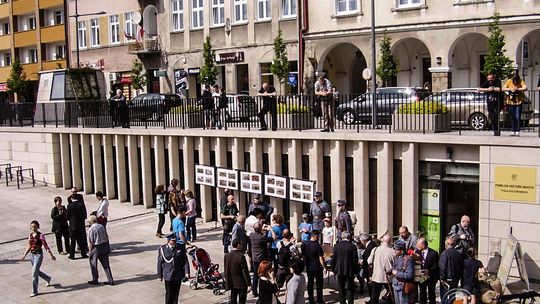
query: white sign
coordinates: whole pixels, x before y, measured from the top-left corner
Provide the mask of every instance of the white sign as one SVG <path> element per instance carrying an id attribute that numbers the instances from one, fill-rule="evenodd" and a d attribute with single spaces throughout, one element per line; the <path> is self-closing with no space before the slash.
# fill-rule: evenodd
<path id="1" fill-rule="evenodd" d="M 265 195 L 286 199 L 286 192 L 287 178 L 279 176 L 271 175 L 266 175 L 264 176 L 265 180 Z"/>
<path id="2" fill-rule="evenodd" d="M 217 187 L 222 188 L 227 188 L 233 190 L 237 190 L 239 189 L 238 184 L 238 171 L 236 170 L 227 169 L 221 168 L 217 168 Z"/>
<path id="3" fill-rule="evenodd" d="M 242 191 L 259 194 L 262 194 L 262 174 L 258 173 L 246 172 L 241 172 L 240 175 L 240 190 Z"/>
<path id="4" fill-rule="evenodd" d="M 215 168 L 210 166 L 200 165 L 195 165 L 195 180 L 197 184 L 199 184 L 211 186 L 215 186 Z"/>
<path id="5" fill-rule="evenodd" d="M 292 200 L 304 202 L 309 203 L 313 202 L 314 182 L 312 181 L 300 180 L 294 179 L 290 179 L 290 194 L 289 198 Z"/>
<path id="6" fill-rule="evenodd" d="M 372 72 L 371 69 L 367 68 L 365 68 L 362 73 L 362 76 L 364 80 L 371 80 L 372 76 Z"/>

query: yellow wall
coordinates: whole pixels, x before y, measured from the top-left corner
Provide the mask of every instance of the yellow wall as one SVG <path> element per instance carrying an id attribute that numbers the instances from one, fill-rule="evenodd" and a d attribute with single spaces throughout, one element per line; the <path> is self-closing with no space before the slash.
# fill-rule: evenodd
<path id="1" fill-rule="evenodd" d="M 29 31 L 19 32 L 14 34 L 15 47 L 22 47 L 32 45 L 37 45 L 38 43 L 37 36 L 37 31 L 35 30 L 31 30 Z"/>
<path id="2" fill-rule="evenodd" d="M 0 83 L 5 83 L 9 77 L 9 75 L 11 71 L 11 67 L 0 67 Z"/>
<path id="3" fill-rule="evenodd" d="M 0 4 L 0 18 L 8 17 L 10 16 L 9 7 L 9 3 L 4 3 L 6 4 Z"/>
<path id="4" fill-rule="evenodd" d="M 11 41 L 12 36 L 10 35 L 2 35 L 4 36 L 0 36 L 0 50 L 4 50 L 12 48 L 11 47 L 12 42 Z"/>
<path id="5" fill-rule="evenodd" d="M 45 71 L 49 70 L 53 70 L 58 68 L 58 64 L 61 64 L 61 68 L 67 68 L 67 65 L 66 60 L 52 60 L 50 61 L 46 61 L 42 62 L 42 68 L 41 70 Z"/>
<path id="6" fill-rule="evenodd" d="M 44 8 L 54 7 L 62 5 L 63 7 L 63 0 L 40 0 L 39 3 L 39 7 L 43 9 Z"/>
<path id="7" fill-rule="evenodd" d="M 39 64 L 37 63 L 33 63 L 31 64 L 23 64 L 22 66 L 26 75 L 29 80 L 38 80 L 38 68 Z"/>
<path id="8" fill-rule="evenodd" d="M 65 36 L 64 25 L 56 25 L 54 26 L 50 26 L 41 28 L 41 42 L 44 43 L 56 42 L 65 40 Z"/>
<path id="9" fill-rule="evenodd" d="M 31 13 L 35 12 L 35 1 L 33 0 L 16 0 L 18 1 L 13 1 L 13 15 L 19 15 Z"/>

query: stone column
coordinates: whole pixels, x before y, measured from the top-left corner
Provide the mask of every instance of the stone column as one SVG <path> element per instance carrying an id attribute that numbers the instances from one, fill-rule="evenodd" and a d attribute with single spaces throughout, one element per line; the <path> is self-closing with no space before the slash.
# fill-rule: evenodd
<path id="1" fill-rule="evenodd" d="M 174 136 L 169 136 L 168 139 L 168 156 L 169 164 L 168 164 L 170 172 L 170 179 L 175 178 L 180 178 L 179 152 L 179 144 L 178 137 Z M 165 186 L 166 186 L 166 188 L 170 181 L 166 181 Z"/>
<path id="2" fill-rule="evenodd" d="M 377 155 L 377 220 L 377 232 L 379 236 L 388 230 L 393 231 L 393 144 L 390 142 L 383 142 L 378 144 L 379 145 Z"/>
<path id="3" fill-rule="evenodd" d="M 330 142 L 330 154 L 331 166 L 330 173 L 331 177 L 332 201 L 327 203 L 331 204 L 333 210 L 332 215 L 334 218 L 337 214 L 337 204 L 334 203 L 339 199 L 346 200 L 345 185 L 345 141 L 340 141 L 336 140 Z"/>
<path id="4" fill-rule="evenodd" d="M 83 189 L 82 189 L 85 194 L 90 194 L 95 189 L 92 189 L 92 170 L 96 171 L 92 167 L 91 162 L 90 135 L 86 134 L 80 134 L 81 144 L 81 151 L 82 173 Z"/>
<path id="5" fill-rule="evenodd" d="M 165 157 L 164 138 L 161 136 L 154 136 L 154 151 L 155 165 L 156 185 L 163 184 L 167 188 L 167 182 L 165 179 L 166 174 L 165 173 L 166 168 L 165 165 Z"/>
<path id="6" fill-rule="evenodd" d="M 81 167 L 80 148 L 80 139 L 79 134 L 70 134 L 71 156 L 71 165 L 73 178 L 72 185 L 80 190 L 83 186 Z"/>
<path id="7" fill-rule="evenodd" d="M 449 75 L 450 69 L 449 67 L 433 67 L 429 68 L 429 70 L 432 74 L 432 91 L 435 92 L 439 92 L 442 90 L 449 88 L 449 83 L 451 83 L 451 79 L 449 79 Z"/>
<path id="8" fill-rule="evenodd" d="M 354 209 L 357 219 L 357 223 L 355 227 L 355 234 L 362 232 L 369 232 L 369 155 L 369 142 L 359 141 L 354 146 L 353 151 L 354 181 Z"/>
<path id="9" fill-rule="evenodd" d="M 289 177 L 298 179 L 302 179 L 302 140 L 298 139 L 289 140 L 287 155 L 288 153 L 288 165 Z M 290 220 L 290 224 L 291 230 L 296 236 L 300 236 L 298 229 L 299 225 L 302 221 L 303 202 L 295 201 L 291 199 L 289 204 Z"/>
<path id="10" fill-rule="evenodd" d="M 194 165 L 194 152 L 195 154 L 194 147 L 193 138 L 189 136 L 185 136 L 182 142 L 184 166 L 184 173 L 183 171 L 185 181 L 184 184 L 186 188 L 194 189 L 195 184 Z"/>
<path id="11" fill-rule="evenodd" d="M 322 170 L 323 166 L 324 142 L 323 140 L 313 140 L 309 143 L 310 145 L 308 150 L 309 162 L 309 178 L 315 182 L 315 191 L 322 191 L 324 183 L 324 170 Z"/>
<path id="12" fill-rule="evenodd" d="M 139 187 L 140 181 L 140 175 L 138 163 L 138 142 L 139 138 L 135 135 L 129 135 L 127 145 L 128 149 L 128 153 L 127 157 L 129 161 L 128 167 L 129 181 L 129 190 L 131 194 L 131 204 L 136 205 L 141 204 L 141 195 Z"/>
<path id="13" fill-rule="evenodd" d="M 227 151 L 228 147 L 227 143 L 228 139 L 223 137 L 216 138 L 215 157 L 215 163 L 217 167 L 227 167 Z M 220 221 L 221 207 L 220 203 L 221 198 L 223 195 L 224 189 L 215 187 L 215 191 L 217 198 L 217 217 L 219 223 Z"/>
<path id="14" fill-rule="evenodd" d="M 419 189 L 418 176 L 418 143 L 402 143 L 403 150 L 402 155 L 402 224 L 407 226 L 412 233 L 418 230 L 418 219 L 419 197 L 418 193 Z"/>
<path id="15" fill-rule="evenodd" d="M 212 202 L 211 197 L 212 189 L 208 186 L 201 186 L 200 189 L 199 204 L 201 204 L 202 214 L 201 216 L 204 221 L 210 221 L 212 216 Z M 202 164 L 210 164 L 210 154 L 209 137 L 200 137 L 198 151 L 199 149 L 199 162 Z"/>
<path id="16" fill-rule="evenodd" d="M 70 151 L 69 147 L 70 143 L 70 134 L 61 133 L 60 136 L 60 146 L 61 158 L 62 180 L 62 184 L 65 189 L 70 189 L 72 186 L 72 176 L 70 158 Z"/>
<path id="17" fill-rule="evenodd" d="M 251 171 L 256 172 L 261 172 L 263 171 L 263 167 L 262 154 L 263 156 L 262 147 L 262 140 L 260 139 L 254 139 L 256 138 L 252 139 L 251 138 L 249 150 L 250 158 L 250 165 Z M 269 202 L 269 197 L 264 196 L 264 201 Z M 264 191 L 261 192 L 264 193 Z"/>
<path id="18" fill-rule="evenodd" d="M 151 208 L 153 204 L 152 195 L 153 195 L 152 182 L 151 176 L 154 172 L 151 172 L 151 149 L 150 136 L 144 135 L 140 137 L 141 155 L 141 165 L 142 173 L 141 171 L 142 181 L 142 197 L 143 203 L 146 208 Z"/>
<path id="19" fill-rule="evenodd" d="M 94 182 L 95 192 L 100 191 L 104 192 L 104 187 L 102 167 L 101 141 L 101 135 L 97 134 L 91 134 L 92 150 L 92 154 L 94 174 Z"/>
<path id="20" fill-rule="evenodd" d="M 119 202 L 126 202 L 128 197 L 127 187 L 126 168 L 125 142 L 124 135 L 115 135 L 116 149 L 116 165 L 118 184 L 118 198 Z"/>
<path id="21" fill-rule="evenodd" d="M 113 199 L 117 197 L 116 192 L 116 187 L 114 179 L 114 175 L 115 165 L 113 161 L 113 146 L 112 135 L 103 135 L 104 160 L 105 166 L 105 183 L 107 191 L 107 195 L 109 199 Z"/>
<path id="22" fill-rule="evenodd" d="M 243 138 L 233 138 L 232 155 L 232 161 L 233 169 L 242 170 L 244 169 L 244 145 Z M 247 210 L 245 198 L 242 194 L 241 196 L 239 191 L 235 191 L 235 196 L 237 205 L 239 209 L 240 214 L 246 215 Z"/>
<path id="23" fill-rule="evenodd" d="M 275 175 L 282 175 L 282 167 L 281 156 L 282 152 L 281 145 L 281 140 L 273 138 L 269 140 L 268 147 L 269 173 Z M 282 199 L 272 197 L 269 201 L 274 208 L 276 213 L 283 214 L 283 208 Z"/>

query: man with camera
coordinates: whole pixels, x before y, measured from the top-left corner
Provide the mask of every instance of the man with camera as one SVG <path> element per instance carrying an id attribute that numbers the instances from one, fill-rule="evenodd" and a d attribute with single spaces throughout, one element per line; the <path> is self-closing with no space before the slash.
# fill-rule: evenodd
<path id="1" fill-rule="evenodd" d="M 500 80 L 496 79 L 492 72 L 487 75 L 487 79 L 478 90 L 479 92 L 483 92 L 486 94 L 487 100 L 488 113 L 491 127 L 494 133 L 494 136 L 500 136 L 499 123 L 499 114 L 501 110 L 502 100 L 502 95 L 501 93 L 502 89 L 502 85 Z"/>
<path id="2" fill-rule="evenodd" d="M 475 237 L 473 232 L 470 226 L 470 218 L 466 215 L 462 215 L 460 223 L 453 225 L 448 235 L 450 237 L 454 240 L 455 244 L 455 249 L 459 251 L 460 253 L 465 254 L 468 249 L 473 246 L 475 241 Z"/>

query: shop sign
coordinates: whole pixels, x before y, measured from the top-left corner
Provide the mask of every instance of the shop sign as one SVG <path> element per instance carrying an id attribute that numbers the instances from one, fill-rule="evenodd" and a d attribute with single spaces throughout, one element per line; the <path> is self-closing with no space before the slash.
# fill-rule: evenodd
<path id="1" fill-rule="evenodd" d="M 188 74 L 191 75 L 196 75 L 200 74 L 200 68 L 188 68 Z"/>
<path id="2" fill-rule="evenodd" d="M 216 63 L 222 64 L 227 63 L 232 63 L 243 62 L 244 60 L 244 52 L 229 52 L 231 53 L 226 53 L 216 54 Z"/>
<path id="3" fill-rule="evenodd" d="M 422 189 L 422 214 L 426 215 L 435 216 L 440 216 L 439 199 L 440 190 L 438 189 Z"/>
<path id="4" fill-rule="evenodd" d="M 0 83 L 0 91 L 7 91 L 8 89 L 7 84 L 5 83 Z"/>
<path id="5" fill-rule="evenodd" d="M 537 169 L 529 167 L 499 166 L 495 166 L 494 183 L 494 200 L 514 201 L 537 204 L 537 190 L 536 186 L 537 180 Z"/>
<path id="6" fill-rule="evenodd" d="M 436 216 L 420 215 L 419 222 L 419 230 L 424 233 L 424 235 L 428 241 L 429 247 L 435 250 L 435 251 L 440 252 L 441 237 L 441 231 L 440 218 Z"/>
<path id="7" fill-rule="evenodd" d="M 130 76 L 121 76 L 121 84 L 124 84 L 128 85 L 132 84 L 132 77 Z"/>

